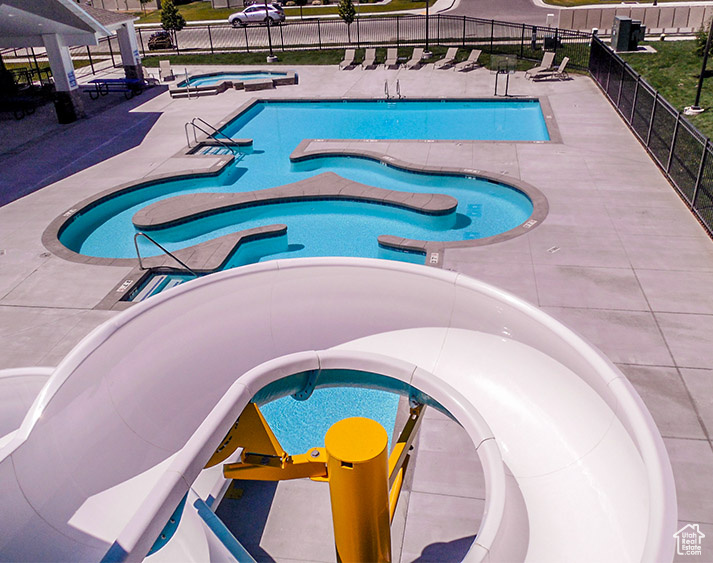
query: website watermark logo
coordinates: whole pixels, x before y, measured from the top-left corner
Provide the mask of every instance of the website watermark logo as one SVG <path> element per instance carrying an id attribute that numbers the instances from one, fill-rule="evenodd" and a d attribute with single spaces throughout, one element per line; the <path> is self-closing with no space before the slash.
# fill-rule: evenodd
<path id="1" fill-rule="evenodd" d="M 700 531 L 699 524 L 687 524 L 675 533 L 674 536 L 677 542 L 677 555 L 702 555 L 702 540 L 706 537 L 704 533 Z"/>

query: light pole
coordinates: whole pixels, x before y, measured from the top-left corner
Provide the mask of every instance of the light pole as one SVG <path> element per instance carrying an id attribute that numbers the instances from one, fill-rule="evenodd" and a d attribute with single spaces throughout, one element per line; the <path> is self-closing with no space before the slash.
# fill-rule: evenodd
<path id="1" fill-rule="evenodd" d="M 695 100 L 693 106 L 687 107 L 683 111 L 687 115 L 695 115 L 704 111 L 699 105 L 704 76 L 707 64 L 708 56 L 711 45 L 711 40 L 713 33 L 713 18 L 711 18 L 711 24 L 709 29 L 704 52 L 702 66 L 699 78 Z"/>
<path id="2" fill-rule="evenodd" d="M 268 4 L 267 0 L 264 1 L 267 30 L 268 37 L 269 49 L 270 54 L 267 58 L 268 63 L 276 62 L 277 58 L 274 54 L 272 45 L 270 28 L 271 20 L 268 10 Z"/>

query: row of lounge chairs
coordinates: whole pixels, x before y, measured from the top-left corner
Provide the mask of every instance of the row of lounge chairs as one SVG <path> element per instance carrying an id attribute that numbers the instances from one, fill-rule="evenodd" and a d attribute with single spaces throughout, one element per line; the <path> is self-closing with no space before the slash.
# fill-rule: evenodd
<path id="1" fill-rule="evenodd" d="M 437 69 L 441 69 L 452 68 L 457 71 L 467 71 L 479 65 L 478 60 L 482 51 L 476 49 L 471 51 L 470 55 L 466 60 L 455 63 L 458 47 L 449 48 L 445 57 L 437 61 L 433 66 Z M 411 58 L 403 64 L 406 69 L 417 69 L 424 64 L 425 58 L 424 48 L 414 48 Z M 356 49 L 346 49 L 344 58 L 339 64 L 339 68 L 343 70 L 353 68 L 357 66 L 355 59 Z M 377 67 L 376 58 L 376 48 L 367 48 L 364 59 L 360 66 L 364 69 L 372 69 Z M 399 67 L 398 53 L 397 48 L 388 48 L 384 66 L 389 69 L 395 69 Z"/>
<path id="2" fill-rule="evenodd" d="M 554 66 L 555 52 L 545 52 L 541 63 L 536 67 L 526 71 L 525 77 L 536 81 L 548 79 L 554 79 L 563 80 L 568 78 L 566 67 L 569 61 L 569 57 L 564 57 L 559 66 Z M 452 68 L 457 71 L 467 71 L 479 65 L 478 61 L 482 51 L 478 49 L 473 49 L 466 60 L 460 62 L 456 62 L 458 47 L 450 47 L 443 58 L 438 60 L 434 64 L 434 69 L 441 69 Z M 418 69 L 424 62 L 424 48 L 414 48 L 411 58 L 403 64 L 406 69 Z M 371 69 L 376 68 L 376 48 L 367 48 L 364 59 L 361 65 L 363 69 Z M 344 58 L 339 65 L 340 69 L 354 68 L 357 64 L 355 60 L 356 49 L 346 49 Z M 399 67 L 397 48 L 388 48 L 384 66 L 389 69 L 395 69 Z"/>

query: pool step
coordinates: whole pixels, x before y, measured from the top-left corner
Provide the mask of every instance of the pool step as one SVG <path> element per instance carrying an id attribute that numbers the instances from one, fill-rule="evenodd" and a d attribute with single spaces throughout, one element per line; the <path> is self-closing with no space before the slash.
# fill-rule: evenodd
<path id="1" fill-rule="evenodd" d="M 205 155 L 227 155 L 233 152 L 229 148 L 221 146 L 210 146 L 203 149 L 201 153 Z"/>
<path id="2" fill-rule="evenodd" d="M 144 287 L 132 300 L 132 302 L 140 302 L 150 297 L 177 286 L 183 283 L 185 280 L 178 278 L 172 278 L 168 275 L 156 275 L 148 281 Z"/>
<path id="3" fill-rule="evenodd" d="M 161 285 L 167 278 L 167 275 L 157 275 L 148 281 L 148 282 L 140 292 L 133 298 L 132 302 L 140 302 L 144 300 L 158 292 Z"/>

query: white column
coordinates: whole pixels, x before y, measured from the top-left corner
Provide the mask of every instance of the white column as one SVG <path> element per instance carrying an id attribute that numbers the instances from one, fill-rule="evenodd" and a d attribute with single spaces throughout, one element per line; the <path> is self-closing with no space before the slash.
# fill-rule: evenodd
<path id="1" fill-rule="evenodd" d="M 73 65 L 68 47 L 60 43 L 59 36 L 54 34 L 42 36 L 44 45 L 47 53 L 55 85 L 57 91 L 68 92 L 77 89 L 78 85 L 75 77 Z"/>
<path id="2" fill-rule="evenodd" d="M 143 72 L 141 66 L 141 60 L 134 23 L 130 21 L 125 23 L 117 29 L 117 34 L 122 62 L 127 78 L 136 78 L 143 79 Z"/>
<path id="3" fill-rule="evenodd" d="M 117 34 L 123 66 L 135 66 L 139 64 L 141 60 L 138 45 L 136 34 L 133 22 L 127 22 L 117 29 Z"/>
<path id="4" fill-rule="evenodd" d="M 42 35 L 47 55 L 49 60 L 55 86 L 55 108 L 59 123 L 70 123 L 85 115 L 84 108 L 77 82 L 71 57 L 68 47 L 63 44 L 59 36 L 55 34 Z"/>

